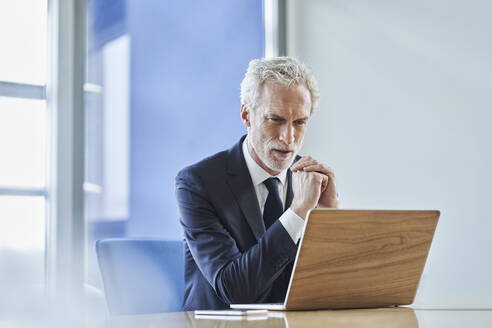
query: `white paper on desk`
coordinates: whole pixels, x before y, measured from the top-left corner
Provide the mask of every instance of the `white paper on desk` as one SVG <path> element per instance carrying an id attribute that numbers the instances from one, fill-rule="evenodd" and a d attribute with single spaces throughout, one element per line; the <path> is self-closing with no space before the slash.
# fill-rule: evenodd
<path id="1" fill-rule="evenodd" d="M 268 310 L 195 310 L 195 319 L 218 320 L 230 320 L 234 321 L 239 320 L 264 320 L 268 319 Z"/>
<path id="2" fill-rule="evenodd" d="M 196 315 L 211 315 L 230 316 L 238 316 L 259 315 L 268 315 L 268 310 L 264 310 L 262 309 L 260 310 L 195 310 L 194 313 Z"/>

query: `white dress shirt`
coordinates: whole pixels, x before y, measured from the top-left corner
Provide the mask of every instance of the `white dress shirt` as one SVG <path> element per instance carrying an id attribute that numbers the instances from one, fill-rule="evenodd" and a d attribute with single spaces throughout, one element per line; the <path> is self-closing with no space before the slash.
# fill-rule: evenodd
<path id="1" fill-rule="evenodd" d="M 268 189 L 263 183 L 264 181 L 272 176 L 256 163 L 249 152 L 247 145 L 249 141 L 247 136 L 242 144 L 242 149 L 244 156 L 255 190 L 261 212 L 263 214 L 266 201 L 268 194 Z M 279 219 L 281 223 L 284 227 L 294 242 L 297 243 L 302 233 L 305 221 L 289 208 L 283 213 Z M 285 203 L 288 189 L 287 172 L 286 168 L 274 177 L 279 178 L 279 194 L 285 210 Z"/>

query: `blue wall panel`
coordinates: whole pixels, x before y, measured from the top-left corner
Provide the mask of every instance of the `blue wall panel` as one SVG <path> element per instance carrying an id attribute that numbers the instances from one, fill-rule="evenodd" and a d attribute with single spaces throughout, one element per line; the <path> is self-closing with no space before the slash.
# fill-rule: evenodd
<path id="1" fill-rule="evenodd" d="M 127 227 L 128 236 L 147 236 L 177 239 L 182 236 L 174 195 L 174 178 L 179 169 L 215 152 L 228 148 L 246 131 L 240 120 L 239 86 L 249 61 L 264 55 L 263 2 L 242 0 L 178 1 L 145 0 L 141 1 L 128 1 L 127 28 L 131 38 L 131 114 L 130 123 L 131 145 L 130 180 L 131 188 L 130 217 Z"/>

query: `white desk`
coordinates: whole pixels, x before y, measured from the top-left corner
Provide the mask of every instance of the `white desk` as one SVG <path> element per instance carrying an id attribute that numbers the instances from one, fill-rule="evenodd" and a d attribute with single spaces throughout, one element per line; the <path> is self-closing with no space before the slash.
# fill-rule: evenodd
<path id="1" fill-rule="evenodd" d="M 318 311 L 270 312 L 268 316 L 225 318 L 214 318 L 202 319 L 196 318 L 193 312 L 183 312 L 147 315 L 111 317 L 106 320 L 105 327 L 118 328 L 158 328 L 191 327 L 195 328 L 206 327 L 261 327 L 292 328 L 298 327 L 369 328 L 403 327 L 408 328 L 454 328 L 492 328 L 492 310 L 425 310 L 421 309 L 415 310 L 408 308 L 389 308 L 354 310 Z"/>

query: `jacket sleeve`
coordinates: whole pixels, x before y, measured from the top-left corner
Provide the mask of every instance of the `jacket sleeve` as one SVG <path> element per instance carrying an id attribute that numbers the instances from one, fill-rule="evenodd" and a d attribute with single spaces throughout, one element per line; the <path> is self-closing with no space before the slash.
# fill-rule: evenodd
<path id="1" fill-rule="evenodd" d="M 176 196 L 185 238 L 193 257 L 201 272 L 221 299 L 226 303 L 255 303 L 269 289 L 276 278 L 282 273 L 284 268 L 296 257 L 297 247 L 278 219 L 264 234 L 254 246 L 244 252 L 240 252 L 234 239 L 222 224 L 217 212 L 210 200 L 199 176 L 190 170 L 185 170 L 180 172 L 176 178 Z"/>

